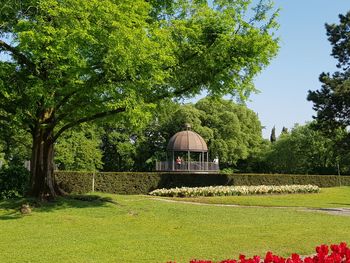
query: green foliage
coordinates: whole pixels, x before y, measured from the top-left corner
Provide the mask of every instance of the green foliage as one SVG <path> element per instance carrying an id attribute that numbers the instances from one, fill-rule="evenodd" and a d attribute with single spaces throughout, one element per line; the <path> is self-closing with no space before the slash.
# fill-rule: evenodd
<path id="1" fill-rule="evenodd" d="M 287 128 L 283 126 L 281 133 L 282 134 L 287 134 L 288 132 L 288 128 Z"/>
<path id="2" fill-rule="evenodd" d="M 251 79 L 266 66 L 277 51 L 277 40 L 271 35 L 276 26 L 275 15 L 270 12 L 272 7 L 266 4 L 262 15 L 256 15 L 249 6 L 238 1 L 230 1 L 213 4 L 185 1 L 180 6 L 175 2 L 167 6 L 154 1 L 146 2 L 142 0 L 133 1 L 125 0 L 121 1 L 47 0 L 38 1 L 20 1 L 11 5 L 4 0 L 2 6 L 9 12 L 2 12 L 0 18 L 1 27 L 0 36 L 10 35 L 9 42 L 0 40 L 0 52 L 8 54 L 11 59 L 0 63 L 1 120 L 32 130 L 35 125 L 47 125 L 46 129 L 53 129 L 58 136 L 67 129 L 81 122 L 109 114 L 95 114 L 105 112 L 116 113 L 167 97 L 190 96 L 198 94 L 205 88 L 212 94 L 238 94 L 243 96 L 254 90 Z M 251 24 L 244 21 L 246 12 Z"/>
<path id="3" fill-rule="evenodd" d="M 51 153 L 53 145 L 64 132 L 82 123 L 126 112 L 132 114 L 161 99 L 191 97 L 204 91 L 216 95 L 230 94 L 244 99 L 254 90 L 253 79 L 270 61 L 277 53 L 278 41 L 274 36 L 277 15 L 269 1 L 260 1 L 257 7 L 252 6 L 249 1 L 181 1 L 107 0 L 42 0 L 10 1 L 0 0 L 1 11 L 0 16 L 0 119 L 2 129 L 12 128 L 29 132 L 33 137 L 32 158 L 36 162 L 32 167 L 33 194 L 38 195 L 54 195 L 52 175 L 53 154 L 42 154 L 43 149 Z M 132 152 L 130 144 L 121 149 Z"/>
<path id="4" fill-rule="evenodd" d="M 204 98 L 196 103 L 195 108 L 201 112 L 200 119 L 203 127 L 205 127 L 210 131 L 211 137 L 206 137 L 203 133 L 203 137 L 207 139 L 210 153 L 212 157 L 218 156 L 222 168 L 228 167 L 236 164 L 238 160 L 247 159 L 249 156 L 258 151 L 262 142 L 261 128 L 261 124 L 256 114 L 244 105 L 236 104 L 229 100 L 210 98 Z"/>
<path id="5" fill-rule="evenodd" d="M 55 175 L 59 186 L 67 192 L 70 193 L 86 193 L 92 191 L 92 183 L 93 173 L 89 172 L 84 172 L 62 171 L 55 171 Z"/>
<path id="6" fill-rule="evenodd" d="M 290 185 L 297 184 L 302 185 L 307 184 L 316 185 L 320 187 L 329 187 L 343 185 L 350 185 L 350 176 L 307 175 L 270 174 L 189 174 L 155 173 L 143 172 L 145 173 L 130 172 L 126 173 L 122 172 L 114 173 L 96 173 L 95 178 L 95 190 L 102 192 L 122 194 L 146 194 L 155 189 L 181 187 L 185 186 L 190 187 L 215 186 L 218 185 L 233 185 L 237 186 L 248 185 Z M 68 172 L 60 171 L 55 173 L 57 179 L 59 183 L 67 192 L 80 193 L 90 192 L 92 188 L 92 173 L 76 172 Z"/>
<path id="7" fill-rule="evenodd" d="M 23 165 L 21 166 L 11 166 L 7 168 L 4 168 L 0 170 L 0 199 L 3 199 L 19 197 L 24 196 L 28 189 L 29 183 L 29 174 L 28 170 L 23 167 Z"/>
<path id="8" fill-rule="evenodd" d="M 350 48 L 348 43 L 350 42 L 350 11 L 343 15 L 339 15 L 339 24 L 326 24 L 326 28 L 328 39 L 332 47 L 332 51 L 331 55 L 338 61 L 337 66 L 339 70 L 335 72 L 331 75 L 330 73 L 322 73 L 319 78 L 322 85 L 321 89 L 314 91 L 309 91 L 307 99 L 313 102 L 313 108 L 316 112 L 316 117 L 319 129 L 320 128 L 331 137 L 338 127 L 346 128 L 350 123 L 349 113 L 350 105 L 350 83 L 349 79 L 350 73 Z M 349 149 L 347 144 L 343 144 L 342 147 L 345 147 L 348 152 Z"/>
<path id="9" fill-rule="evenodd" d="M 174 129 L 179 132 L 179 129 L 183 129 L 183 124 L 180 123 L 181 127 L 175 126 L 174 123 L 178 123 L 177 120 L 179 116 L 175 112 L 179 111 L 183 107 L 178 103 L 174 102 L 170 100 L 164 100 L 158 104 L 154 111 L 153 118 L 139 137 L 139 143 L 137 147 L 136 171 L 149 171 L 154 169 L 155 160 L 166 160 L 166 147 L 168 142 L 172 135 L 174 135 Z"/>
<path id="10" fill-rule="evenodd" d="M 139 133 L 140 128 L 135 128 L 128 124 L 124 118 L 115 122 L 111 122 L 102 124 L 103 129 L 101 139 L 102 139 L 101 148 L 103 155 L 102 162 L 103 160 L 103 171 L 125 171 L 132 170 L 135 163 L 136 153 L 136 144 L 137 136 Z"/>
<path id="11" fill-rule="evenodd" d="M 86 171 L 93 171 L 98 169 L 102 167 L 102 153 L 100 149 L 100 135 L 98 130 L 95 125 L 87 124 L 82 124 L 77 128 L 69 131 L 62 135 L 57 142 L 55 146 L 55 162 L 59 170 Z"/>
<path id="12" fill-rule="evenodd" d="M 266 161 L 269 168 L 269 172 L 280 173 L 305 174 L 336 174 L 336 167 L 337 163 L 336 158 L 336 154 L 334 150 L 334 141 L 326 137 L 319 131 L 313 129 L 311 124 L 301 126 L 297 126 L 292 129 L 291 133 L 283 133 L 279 138 L 264 154 L 265 161 Z"/>
<path id="13" fill-rule="evenodd" d="M 17 130 L 10 126 L 0 127 L 0 161 L 2 161 L 4 166 L 18 166 L 23 165 L 24 161 L 30 160 L 31 148 L 32 139 L 30 135 L 22 130 L 21 129 Z"/>

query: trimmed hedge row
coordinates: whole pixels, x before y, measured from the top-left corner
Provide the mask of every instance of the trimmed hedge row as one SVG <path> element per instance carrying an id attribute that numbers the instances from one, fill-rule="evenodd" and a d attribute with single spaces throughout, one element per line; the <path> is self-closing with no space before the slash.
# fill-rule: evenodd
<path id="1" fill-rule="evenodd" d="M 320 175 L 297 175 L 275 174 L 233 174 L 229 175 L 225 174 L 199 174 L 159 173 L 111 172 L 106 173 L 96 173 L 94 177 L 94 187 L 95 191 L 122 194 L 148 194 L 149 192 L 159 188 L 190 187 L 212 186 L 221 185 L 233 185 L 237 186 L 246 185 L 304 185 L 309 184 L 321 187 L 332 187 L 342 185 L 350 185 L 350 176 Z M 56 179 L 62 189 L 70 193 L 86 193 L 92 191 L 93 179 L 93 172 L 88 172 L 55 171 Z"/>

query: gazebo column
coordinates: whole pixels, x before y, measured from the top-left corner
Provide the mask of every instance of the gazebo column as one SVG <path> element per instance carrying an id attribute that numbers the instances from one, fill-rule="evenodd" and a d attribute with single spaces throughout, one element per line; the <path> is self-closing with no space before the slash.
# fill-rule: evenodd
<path id="1" fill-rule="evenodd" d="M 201 170 L 205 170 L 204 164 L 205 162 L 205 152 L 202 152 L 202 156 L 201 154 L 202 158 L 201 163 Z"/>
<path id="2" fill-rule="evenodd" d="M 208 171 L 209 158 L 209 154 L 207 151 L 207 156 L 206 169 Z"/>
<path id="3" fill-rule="evenodd" d="M 172 151 L 172 162 L 171 160 L 172 164 L 172 171 L 176 170 L 175 169 L 174 160 L 174 151 Z"/>
<path id="4" fill-rule="evenodd" d="M 188 171 L 190 171 L 190 151 L 188 151 L 188 163 L 187 161 L 188 167 Z"/>

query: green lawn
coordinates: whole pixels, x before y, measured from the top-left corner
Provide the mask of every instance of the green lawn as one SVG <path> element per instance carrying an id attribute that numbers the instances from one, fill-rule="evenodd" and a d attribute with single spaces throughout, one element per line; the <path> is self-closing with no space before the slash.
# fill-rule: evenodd
<path id="1" fill-rule="evenodd" d="M 57 202 L 38 205 L 30 215 L 22 216 L 16 211 L 22 201 L 0 202 L 0 262 L 153 262 L 165 262 L 171 260 L 186 262 L 193 258 L 212 259 L 238 258 L 240 252 L 250 256 L 257 254 L 264 255 L 268 249 L 282 256 L 287 256 L 294 252 L 304 255 L 312 254 L 315 246 L 324 243 L 337 243 L 341 241 L 350 241 L 350 217 L 332 215 L 295 208 L 282 209 L 261 207 L 232 207 L 202 206 L 190 204 L 163 202 L 147 196 L 99 195 L 109 197 L 117 203 L 94 201 L 90 202 L 70 199 L 61 199 Z M 310 194 L 307 198 L 320 200 L 309 203 L 313 207 L 323 207 L 327 204 L 340 204 L 335 206 L 346 206 L 350 201 L 350 188 L 324 189 L 321 194 Z M 305 207 L 307 197 L 303 195 L 296 195 L 292 201 Z M 253 196 L 254 204 L 266 204 L 266 197 Z M 272 196 L 268 204 L 281 202 L 271 201 L 282 197 Z M 289 202 L 279 205 L 291 205 Z"/>
<path id="2" fill-rule="evenodd" d="M 263 206 L 274 207 L 278 206 L 299 207 L 329 208 L 350 208 L 350 187 L 336 187 L 332 188 L 322 188 L 320 193 L 314 194 L 296 194 L 274 195 L 239 196 L 217 197 L 209 197 L 187 198 L 173 198 L 176 200 L 189 201 L 194 202 L 216 204 L 234 204 L 248 206 Z"/>

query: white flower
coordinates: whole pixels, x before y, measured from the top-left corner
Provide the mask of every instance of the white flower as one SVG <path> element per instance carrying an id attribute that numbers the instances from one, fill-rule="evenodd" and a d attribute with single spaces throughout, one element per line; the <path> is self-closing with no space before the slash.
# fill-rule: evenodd
<path id="1" fill-rule="evenodd" d="M 279 193 L 316 193 L 320 191 L 320 187 L 313 185 L 295 185 L 275 186 L 271 186 L 262 185 L 258 186 L 225 186 L 193 187 L 195 188 L 186 187 L 167 189 L 158 189 L 153 191 L 148 194 L 152 195 L 159 196 L 184 197 L 209 196 L 221 196 L 244 195 L 260 194 Z"/>

